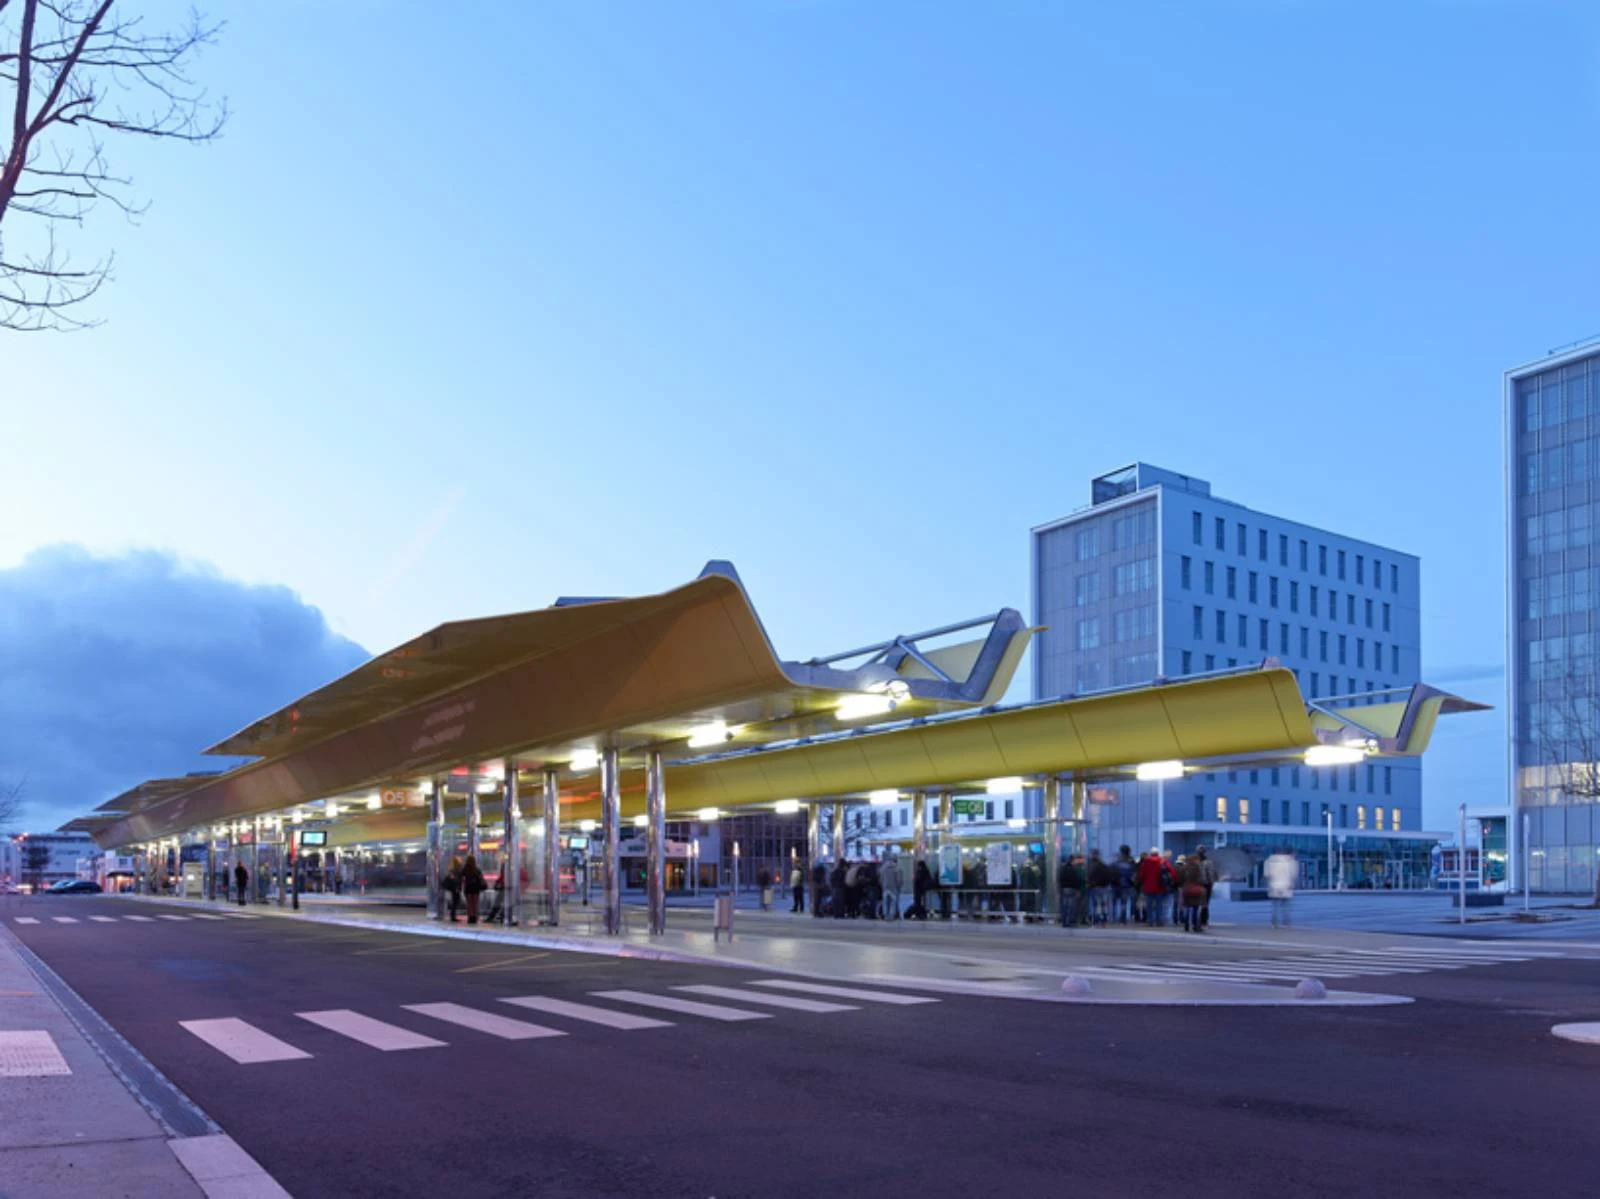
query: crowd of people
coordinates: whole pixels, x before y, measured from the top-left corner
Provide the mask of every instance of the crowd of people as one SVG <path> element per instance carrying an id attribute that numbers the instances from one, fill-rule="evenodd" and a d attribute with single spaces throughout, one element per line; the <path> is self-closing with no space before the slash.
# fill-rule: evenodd
<path id="1" fill-rule="evenodd" d="M 1075 854 L 1062 862 L 1060 881 L 1062 899 L 1060 923 L 1064 926 L 1094 926 L 1142 924 L 1152 928 L 1174 925 L 1199 934 L 1210 924 L 1210 902 L 1218 876 L 1204 846 L 1174 859 L 1172 851 L 1153 847 L 1135 859 L 1129 846 L 1122 844 L 1114 861 L 1105 862 L 1099 850 L 1092 850 L 1088 858 Z"/>

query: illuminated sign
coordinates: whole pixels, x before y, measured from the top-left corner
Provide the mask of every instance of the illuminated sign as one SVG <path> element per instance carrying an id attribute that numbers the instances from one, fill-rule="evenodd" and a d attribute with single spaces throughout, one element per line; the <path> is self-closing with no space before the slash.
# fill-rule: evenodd
<path id="1" fill-rule="evenodd" d="M 327 842 L 327 830 L 309 830 L 299 833 L 300 845 L 307 847 L 318 847 L 325 846 Z"/>

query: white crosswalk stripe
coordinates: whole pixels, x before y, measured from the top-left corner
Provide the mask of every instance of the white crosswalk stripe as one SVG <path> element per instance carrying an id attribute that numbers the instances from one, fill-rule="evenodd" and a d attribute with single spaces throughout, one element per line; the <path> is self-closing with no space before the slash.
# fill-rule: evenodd
<path id="1" fill-rule="evenodd" d="M 153 917 L 137 915 L 129 915 L 125 917 L 128 921 L 141 922 L 155 922 Z"/>
<path id="2" fill-rule="evenodd" d="M 672 1027 L 672 1022 L 544 996 L 502 997 L 501 1002 L 620 1030 L 636 1030 L 650 1028 Z"/>
<path id="3" fill-rule="evenodd" d="M 247 1064 L 307 1058 L 311 1055 L 237 1018 L 180 1021 L 180 1026 L 238 1063 Z"/>
<path id="4" fill-rule="evenodd" d="M 55 923 L 74 924 L 78 923 L 77 918 L 68 916 L 56 916 L 51 918 Z"/>
<path id="5" fill-rule="evenodd" d="M 596 997 L 687 1014 L 724 1022 L 737 1022 L 770 1018 L 770 1013 L 750 1011 L 697 1001 L 630 990 L 614 990 L 593 993 Z"/>
<path id="6" fill-rule="evenodd" d="M 202 920 L 221 921 L 225 918 L 215 914 L 203 913 L 193 913 L 191 918 Z"/>
<path id="7" fill-rule="evenodd" d="M 804 1012 L 823 1013 L 860 1010 L 857 1006 L 790 996 L 759 993 L 751 990 L 713 985 L 686 985 L 672 987 L 678 991 Z"/>
<path id="8" fill-rule="evenodd" d="M 449 1002 L 405 1005 L 406 1010 L 410 1011 L 508 1040 L 522 1040 L 567 1035 L 562 1031 Z"/>
<path id="9" fill-rule="evenodd" d="M 438 1047 L 446 1043 L 395 1025 L 389 1024 L 347 1009 L 328 1010 L 295 1013 L 302 1019 L 385 1052 L 412 1049 Z"/>
<path id="10" fill-rule="evenodd" d="M 169 914 L 162 914 L 158 917 L 163 920 L 174 921 L 187 921 L 189 917 Z"/>
<path id="11" fill-rule="evenodd" d="M 754 980 L 754 985 L 784 989 L 892 1005 L 909 1005 L 939 1003 L 939 999 L 927 996 L 899 994 L 822 984 L 790 979 Z"/>
<path id="12" fill-rule="evenodd" d="M 113 917 L 96 915 L 89 918 L 91 921 L 101 923 L 117 923 L 117 919 Z"/>
<path id="13" fill-rule="evenodd" d="M 16 924 L 32 925 L 36 925 L 40 923 L 39 919 L 32 917 L 20 916 L 15 918 Z"/>
<path id="14" fill-rule="evenodd" d="M 1470 948 L 1421 946 L 1368 949 L 1354 948 L 1288 956 L 1227 960 L 1197 960 L 1100 964 L 1075 967 L 1073 973 L 1107 980 L 1254 982 L 1297 981 L 1305 977 L 1342 978 L 1420 974 L 1559 957 L 1560 953 L 1542 953 L 1511 947 L 1474 946 Z"/>

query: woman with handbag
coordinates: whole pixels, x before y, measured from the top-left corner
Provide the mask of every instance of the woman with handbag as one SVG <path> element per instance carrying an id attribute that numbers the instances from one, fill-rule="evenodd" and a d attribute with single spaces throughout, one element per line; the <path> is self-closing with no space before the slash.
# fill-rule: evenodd
<path id="1" fill-rule="evenodd" d="M 1179 864 L 1179 875 L 1181 882 L 1182 914 L 1183 928 L 1192 933 L 1201 933 L 1200 913 L 1206 898 L 1205 873 L 1197 856 L 1191 855 Z"/>

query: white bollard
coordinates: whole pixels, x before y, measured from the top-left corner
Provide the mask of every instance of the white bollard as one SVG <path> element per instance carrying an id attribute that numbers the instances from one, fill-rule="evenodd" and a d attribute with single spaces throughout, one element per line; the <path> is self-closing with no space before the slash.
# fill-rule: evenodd
<path id="1" fill-rule="evenodd" d="M 1070 995 L 1088 995 L 1092 993 L 1092 985 L 1089 979 L 1079 976 L 1068 976 L 1063 979 L 1061 987 L 1062 993 Z"/>
<path id="2" fill-rule="evenodd" d="M 1313 978 L 1301 979 L 1294 989 L 1294 998 L 1304 1000 L 1318 1000 L 1325 999 L 1327 995 L 1327 988 L 1321 980 Z"/>

